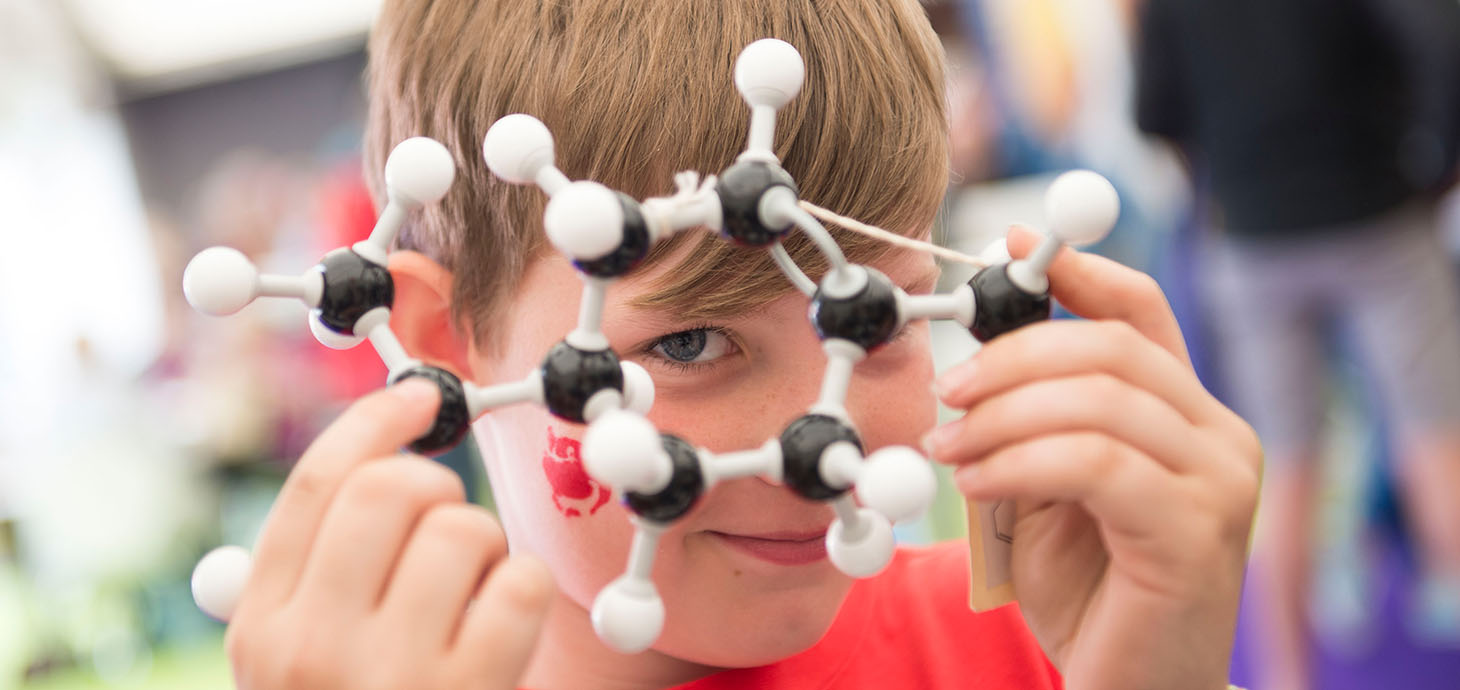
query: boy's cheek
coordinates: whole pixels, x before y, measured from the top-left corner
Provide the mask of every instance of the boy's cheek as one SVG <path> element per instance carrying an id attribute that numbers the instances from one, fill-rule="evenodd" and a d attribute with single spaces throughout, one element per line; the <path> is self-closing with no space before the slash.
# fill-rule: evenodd
<path id="1" fill-rule="evenodd" d="M 904 365 L 884 376 L 867 376 L 855 379 L 849 394 L 848 407 L 870 450 L 889 445 L 904 445 L 918 448 L 921 437 L 936 424 L 938 409 L 936 396 L 932 393 L 933 371 L 931 358 L 913 358 Z"/>
<path id="2" fill-rule="evenodd" d="M 546 439 L 541 459 L 541 468 L 551 492 L 550 499 L 555 509 L 566 518 L 576 518 L 595 514 L 609 502 L 612 493 L 609 488 L 588 475 L 582 461 L 582 447 L 579 439 L 561 433 L 549 423 L 546 427 Z"/>

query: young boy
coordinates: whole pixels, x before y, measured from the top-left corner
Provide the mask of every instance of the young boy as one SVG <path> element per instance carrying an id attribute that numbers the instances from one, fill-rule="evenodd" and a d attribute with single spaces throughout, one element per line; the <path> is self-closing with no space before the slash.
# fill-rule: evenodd
<path id="1" fill-rule="evenodd" d="M 1098 258 L 1065 253 L 1050 270 L 1054 296 L 1089 321 L 1041 324 L 1004 336 L 938 381 L 938 395 L 968 415 L 937 431 L 927 327 L 916 324 L 857 366 L 847 405 L 868 449 L 924 441 L 936 460 L 959 465 L 958 486 L 970 499 L 1017 498 L 1020 512 L 1012 568 L 1022 605 L 976 615 L 967 610 L 967 545 L 901 550 L 885 573 L 853 584 L 818 552 L 832 511 L 757 478 L 718 485 L 661 540 L 655 574 L 669 616 L 653 649 L 630 657 L 613 653 L 595 638 L 587 613 L 594 594 L 623 570 L 631 529 L 622 509 L 593 484 L 565 499 L 550 476 L 575 458 L 582 430 L 530 405 L 490 412 L 474 425 L 502 520 L 462 502 L 462 489 L 446 469 L 393 451 L 428 428 L 436 403 L 434 388 L 408 381 L 360 400 L 319 438 L 292 472 L 255 550 L 255 567 L 229 630 L 228 650 L 242 688 L 562 688 L 899 687 L 1022 688 L 1110 688 L 1224 688 L 1261 453 L 1249 428 L 1200 388 L 1165 300 L 1151 279 Z M 541 240 L 542 194 L 490 178 L 479 147 L 491 122 L 513 111 L 535 114 L 555 133 L 557 164 L 573 179 L 594 179 L 637 198 L 669 193 L 672 172 L 722 170 L 744 146 L 748 117 L 730 78 L 735 55 L 756 38 L 781 37 L 802 51 L 807 84 L 779 116 L 778 152 L 806 200 L 909 236 L 926 236 L 946 185 L 947 156 L 940 46 L 916 0 L 387 1 L 373 38 L 367 170 L 378 172 L 391 145 L 411 135 L 431 135 L 451 148 L 462 174 L 450 194 L 407 227 L 390 267 L 396 286 L 393 326 L 413 355 L 482 383 L 521 379 L 574 324 L 580 283 L 571 266 Z M 649 418 L 660 428 L 715 451 L 752 448 L 775 436 L 816 398 L 825 356 L 806 318 L 806 304 L 760 250 L 735 249 L 708 233 L 690 232 L 656 249 L 644 266 L 610 290 L 604 329 L 615 351 L 650 371 L 658 393 Z M 930 291 L 937 271 L 929 256 L 839 235 L 849 259 L 876 267 L 912 293 Z M 815 278 L 825 266 L 795 232 L 786 248 Z M 1010 251 L 1027 254 L 1036 238 L 1015 231 Z"/>

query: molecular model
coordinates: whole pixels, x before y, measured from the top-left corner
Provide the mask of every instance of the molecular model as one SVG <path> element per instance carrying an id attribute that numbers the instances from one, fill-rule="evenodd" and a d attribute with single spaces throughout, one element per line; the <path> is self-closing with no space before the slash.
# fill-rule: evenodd
<path id="1" fill-rule="evenodd" d="M 638 201 L 593 181 L 570 181 L 554 164 L 553 138 L 544 124 L 526 113 L 504 116 L 485 133 L 484 155 L 492 174 L 512 184 L 537 184 L 549 197 L 543 220 L 549 242 L 572 261 L 584 283 L 577 325 L 547 353 L 540 368 L 521 381 L 483 387 L 409 357 L 388 326 L 393 290 L 386 264 L 388 250 L 408 211 L 442 198 L 455 177 L 448 149 L 428 138 L 410 138 L 393 149 L 384 168 L 389 200 L 368 240 L 328 253 L 319 265 L 300 276 L 260 275 L 240 252 L 215 246 L 196 255 L 184 274 L 184 291 L 193 307 L 210 314 L 232 314 L 260 296 L 297 297 L 311 308 L 310 329 L 327 346 L 346 349 L 368 339 L 389 369 L 387 385 L 414 376 L 436 383 L 443 399 L 432 429 L 409 447 L 420 454 L 444 451 L 458 443 L 478 415 L 503 406 L 533 401 L 568 422 L 587 423 L 582 452 L 586 472 L 621 496 L 636 529 L 625 573 L 600 591 L 591 608 L 592 624 L 602 641 L 625 654 L 649 648 L 660 634 L 666 611 L 651 576 L 659 537 L 719 481 L 758 475 L 783 484 L 803 498 L 830 503 L 836 515 L 825 538 L 830 563 L 852 577 L 869 577 L 887 566 L 895 549 L 891 522 L 917 517 L 930 506 L 936 479 L 925 457 L 909 447 L 887 447 L 867 455 L 844 403 L 854 366 L 915 319 L 952 319 L 982 341 L 1051 316 L 1046 271 L 1061 246 L 1094 242 L 1110 231 L 1118 213 L 1118 197 L 1107 181 L 1092 172 L 1067 173 L 1056 181 L 1046 196 L 1051 235 L 1027 258 L 986 267 L 949 294 L 908 295 L 877 270 L 848 262 L 833 237 L 799 201 L 797 186 L 773 152 L 776 112 L 800 91 L 805 72 L 799 51 L 786 42 L 764 38 L 745 47 L 735 64 L 734 83 L 751 110 L 748 146 L 726 170 L 702 180 L 693 171 L 676 175 L 676 194 Z M 767 248 L 786 277 L 811 300 L 810 319 L 828 359 L 818 400 L 778 436 L 755 448 L 717 454 L 659 430 L 645 417 L 654 399 L 653 382 L 641 367 L 619 359 L 600 329 L 607 286 L 636 267 L 656 241 L 703 226 L 740 245 Z M 221 547 L 201 560 L 193 576 L 194 596 L 204 611 L 224 621 L 231 615 L 252 563 L 241 547 Z M 793 227 L 809 235 L 831 266 L 819 282 L 811 280 L 779 243 Z"/>

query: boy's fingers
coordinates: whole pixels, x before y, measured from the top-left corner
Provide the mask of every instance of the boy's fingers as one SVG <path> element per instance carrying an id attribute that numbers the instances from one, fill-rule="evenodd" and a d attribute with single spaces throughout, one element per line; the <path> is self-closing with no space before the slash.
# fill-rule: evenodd
<path id="1" fill-rule="evenodd" d="M 1048 271 L 1051 296 L 1071 312 L 1084 318 L 1098 320 L 1112 319 L 1126 322 L 1189 366 L 1189 355 L 1181 332 L 1164 294 L 1154 279 L 1145 274 L 1100 256 L 1062 248 Z M 1007 241 L 1011 257 L 1021 258 L 1030 253 L 1043 238 L 1028 229 L 1016 226 L 1010 230 Z"/>
<path id="2" fill-rule="evenodd" d="M 939 462 L 961 464 L 976 461 L 1006 445 L 1012 445 L 1036 436 L 1085 431 L 1102 432 L 1138 449 L 1175 473 L 1197 471 L 1192 445 L 1198 437 L 1197 430 L 1172 407 L 1153 394 L 1105 374 L 1088 374 L 1080 376 L 1036 381 L 982 400 L 963 417 L 935 430 L 929 437 L 929 451 Z"/>
<path id="3" fill-rule="evenodd" d="M 1111 321 L 1055 320 L 1020 328 L 990 342 L 974 357 L 949 369 L 937 381 L 938 396 L 945 405 L 965 410 L 980 400 L 1036 379 L 1057 378 L 1095 372 L 1107 374 L 1154 394 L 1176 409 L 1186 419 L 1196 425 L 1228 424 L 1236 417 L 1204 389 L 1188 365 L 1146 338 L 1127 323 Z"/>
<path id="4" fill-rule="evenodd" d="M 470 599 L 479 589 L 486 574 L 506 552 L 506 539 L 498 523 L 484 507 L 464 503 L 436 506 L 425 517 L 415 531 L 399 560 L 379 610 L 385 627 L 409 631 L 409 643 L 434 654 L 447 649 L 455 638 Z"/>
<path id="5" fill-rule="evenodd" d="M 499 562 L 483 584 L 465 617 L 452 652 L 472 670 L 472 677 L 484 679 L 483 687 L 505 690 L 515 689 L 534 649 L 549 607 L 554 597 L 555 587 L 547 566 L 538 558 L 519 553 Z"/>
<path id="6" fill-rule="evenodd" d="M 321 434 L 296 464 L 277 498 L 254 550 L 255 569 L 246 587 L 243 600 L 283 601 L 292 593 L 327 509 L 348 474 L 356 467 L 369 460 L 389 455 L 429 429 L 439 403 L 439 393 L 433 383 L 413 378 L 366 396 L 353 404 Z"/>
<path id="7" fill-rule="evenodd" d="M 363 614 L 375 608 L 397 561 L 421 518 L 440 504 L 459 504 L 466 497 L 460 479 L 443 465 L 418 457 L 393 457 L 364 465 L 349 475 L 323 519 L 292 599 L 322 611 L 347 611 Z"/>
<path id="8" fill-rule="evenodd" d="M 981 461 L 963 466 L 954 472 L 955 483 L 966 498 L 978 500 L 1008 499 L 1082 504 L 1103 525 L 1128 534 L 1147 535 L 1156 532 L 1167 516 L 1181 513 L 1181 506 L 1169 505 L 1177 498 L 1170 488 L 1173 475 L 1163 472 L 1151 459 L 1125 443 L 1098 432 L 1075 432 L 1044 436 L 1002 448 Z"/>

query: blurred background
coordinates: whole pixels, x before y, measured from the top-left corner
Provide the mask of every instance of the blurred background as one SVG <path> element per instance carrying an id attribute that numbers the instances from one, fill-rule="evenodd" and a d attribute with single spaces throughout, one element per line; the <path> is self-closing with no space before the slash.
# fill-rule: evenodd
<path id="1" fill-rule="evenodd" d="M 196 559 L 220 543 L 250 544 L 290 465 L 317 432 L 350 400 L 382 382 L 385 371 L 367 347 L 336 353 L 314 342 L 298 304 L 260 302 L 225 320 L 199 316 L 181 299 L 181 270 L 196 251 L 219 243 L 239 248 L 267 271 L 298 273 L 331 249 L 367 235 L 375 217 L 359 169 L 365 37 L 379 1 L 0 0 L 0 269 L 0 688 L 231 688 L 220 627 L 196 611 L 187 582 Z M 1158 277 L 1180 318 L 1204 383 L 1228 401 L 1245 379 L 1223 366 L 1235 345 L 1218 303 L 1233 296 L 1212 267 L 1213 242 L 1263 248 L 1266 235 L 1299 256 L 1349 242 L 1300 231 L 1324 226 L 1347 238 L 1392 207 L 1423 207 L 1437 294 L 1420 330 L 1460 320 L 1453 274 L 1460 257 L 1460 204 L 1450 190 L 1460 122 L 1456 99 L 1367 98 L 1356 85 L 1394 81 L 1370 72 L 1375 59 L 1328 60 L 1319 42 L 1268 31 L 1274 61 L 1237 68 L 1329 85 L 1353 106 L 1389 103 L 1401 127 L 1394 154 L 1406 183 L 1373 209 L 1266 224 L 1240 219 L 1222 152 L 1233 152 L 1263 189 L 1313 178 L 1294 174 L 1269 186 L 1264 176 L 1290 160 L 1262 155 L 1311 130 L 1298 121 L 1270 149 L 1258 150 L 1228 122 L 1273 123 L 1278 112 L 1338 112 L 1261 100 L 1293 89 L 1242 92 L 1249 80 L 1222 81 L 1223 56 L 1183 55 L 1182 48 L 1210 43 L 1179 35 L 1195 26 L 1279 26 L 1252 8 L 1287 6 L 1292 26 L 1330 25 L 1317 18 L 1339 5 L 1415 5 L 1430 33 L 1377 48 L 1414 92 L 1460 94 L 1460 67 L 1442 48 L 1460 45 L 1460 25 L 1445 23 L 1457 0 L 1232 0 L 949 0 L 925 3 L 949 50 L 954 179 L 938 234 L 953 247 L 977 253 L 1014 223 L 1041 224 L 1043 189 L 1058 171 L 1092 167 L 1114 180 L 1125 204 L 1121 225 L 1096 250 Z M 1244 608 L 1232 680 L 1256 688 L 1460 688 L 1460 586 L 1443 578 L 1445 528 L 1419 529 L 1398 469 L 1407 423 L 1385 402 L 1385 373 L 1340 314 L 1316 318 L 1315 449 L 1304 463 L 1305 528 L 1273 529 L 1307 559 L 1262 582 L 1256 561 Z M 962 504 L 947 486 L 933 515 L 903 532 L 912 541 L 957 538 L 964 528 Z M 491 502 L 470 443 L 447 456 L 482 503 Z M 936 331 L 939 366 L 964 359 L 974 347 L 966 333 Z M 1266 117 L 1204 112 L 1205 106 L 1235 103 Z M 1265 497 L 1258 522 L 1293 523 Z M 1183 6 L 1211 6 L 1204 22 L 1181 16 Z M 1460 368 L 1460 348 L 1430 357 Z M 1436 489 L 1460 505 L 1460 482 Z M 1342 170 L 1351 157 L 1328 158 L 1323 170 Z M 1395 47 L 1438 45 L 1418 57 Z M 1350 149 L 1330 138 L 1314 150 Z M 1430 138 L 1414 138 L 1423 113 Z M 950 265 L 949 282 L 969 277 Z"/>

